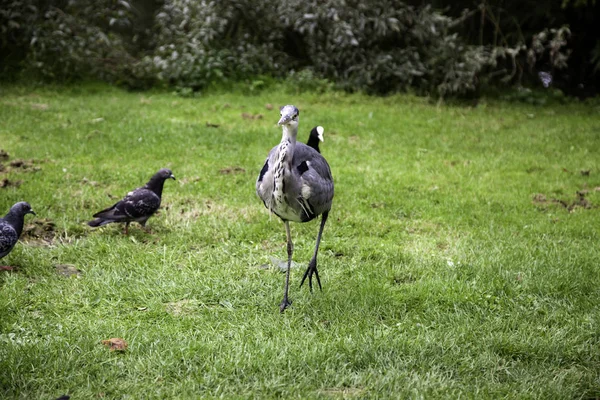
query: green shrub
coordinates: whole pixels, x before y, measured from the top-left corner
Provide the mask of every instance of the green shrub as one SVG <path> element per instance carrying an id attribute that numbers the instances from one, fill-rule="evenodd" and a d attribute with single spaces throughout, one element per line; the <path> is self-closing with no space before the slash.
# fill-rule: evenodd
<path id="1" fill-rule="evenodd" d="M 310 90 L 327 91 L 334 85 L 349 91 L 357 90 L 379 94 L 408 90 L 435 96 L 460 95 L 475 91 L 503 57 L 515 66 L 515 58 L 527 54 L 531 60 L 549 53 L 556 67 L 566 64 L 568 52 L 564 50 L 569 30 L 547 30 L 534 37 L 530 50 L 520 45 L 514 48 L 469 46 L 455 30 L 465 19 L 446 16 L 428 6 L 418 8 L 396 0 L 375 0 L 368 3 L 354 0 L 304 1 L 281 0 L 275 3 L 264 0 L 128 0 L 32 1 L 14 0 L 0 11 L 2 73 L 6 76 L 19 74 L 49 80 L 96 78 L 135 87 L 145 87 L 158 82 L 177 88 L 178 92 L 189 95 L 209 85 L 241 80 L 252 81 L 261 75 L 284 79 L 298 91 Z M 509 82 L 515 74 L 516 68 L 501 68 L 492 74 Z"/>

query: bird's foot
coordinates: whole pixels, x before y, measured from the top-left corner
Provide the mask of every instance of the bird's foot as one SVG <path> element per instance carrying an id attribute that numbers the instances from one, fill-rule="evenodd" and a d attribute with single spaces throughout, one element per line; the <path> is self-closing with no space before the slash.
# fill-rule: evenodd
<path id="1" fill-rule="evenodd" d="M 280 305 L 280 313 L 283 313 L 286 309 L 287 308 L 291 306 L 292 302 L 287 299 L 287 298 L 288 297 L 284 298 Z"/>
<path id="2" fill-rule="evenodd" d="M 307 277 L 308 277 L 309 287 L 311 294 L 313 290 L 312 280 L 313 275 L 313 273 L 316 278 L 319 288 L 322 292 L 322 288 L 317 268 L 317 264 L 315 259 L 312 259 L 304 274 L 300 284 L 301 288 Z"/>
<path id="3" fill-rule="evenodd" d="M 14 271 L 15 269 L 15 267 L 11 266 L 0 266 L 0 271 Z"/>

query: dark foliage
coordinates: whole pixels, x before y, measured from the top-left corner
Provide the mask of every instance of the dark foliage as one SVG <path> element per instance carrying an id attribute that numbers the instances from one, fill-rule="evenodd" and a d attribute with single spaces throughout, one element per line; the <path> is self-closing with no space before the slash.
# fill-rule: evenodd
<path id="1" fill-rule="evenodd" d="M 539 82 L 540 71 L 556 86 L 593 87 L 600 74 L 600 47 L 589 12 L 599 9 L 595 2 L 580 0 L 543 6 L 531 0 L 518 3 L 514 0 L 487 1 L 478 6 L 470 1 L 433 0 L 432 5 L 412 4 L 396 0 L 378 0 L 371 2 L 352 0 L 305 1 L 221 0 L 12 0 L 0 9 L 0 72 L 4 79 L 23 77 L 45 80 L 101 79 L 135 88 L 148 86 L 160 82 L 179 88 L 184 93 L 196 91 L 212 83 L 246 79 L 266 75 L 293 80 L 308 87 L 327 88 L 331 83 L 348 90 L 361 90 L 377 94 L 406 90 L 441 96 L 473 93 L 484 83 L 505 84 Z"/>

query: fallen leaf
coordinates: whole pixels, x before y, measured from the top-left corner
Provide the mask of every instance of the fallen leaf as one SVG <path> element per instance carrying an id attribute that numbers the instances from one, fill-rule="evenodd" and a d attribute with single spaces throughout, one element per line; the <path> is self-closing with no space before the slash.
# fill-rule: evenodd
<path id="1" fill-rule="evenodd" d="M 219 128 L 220 126 L 219 124 L 209 123 L 211 122 L 206 122 L 206 127 L 213 128 Z"/>
<path id="2" fill-rule="evenodd" d="M 273 108 L 274 108 L 272 104 L 269 103 L 265 105 L 265 108 L 268 110 L 273 110 Z"/>
<path id="3" fill-rule="evenodd" d="M 124 351 L 127 349 L 128 345 L 127 343 L 124 339 L 120 338 L 110 338 L 112 339 L 102 340 L 101 343 L 106 346 L 112 351 Z"/>

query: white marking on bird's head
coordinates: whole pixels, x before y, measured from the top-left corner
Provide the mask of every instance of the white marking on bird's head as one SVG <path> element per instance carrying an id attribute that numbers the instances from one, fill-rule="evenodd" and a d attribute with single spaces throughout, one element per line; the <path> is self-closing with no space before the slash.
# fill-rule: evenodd
<path id="1" fill-rule="evenodd" d="M 291 105 L 286 105 L 280 109 L 280 115 L 281 117 L 277 125 L 285 125 L 297 127 L 299 118 L 299 110 L 295 106 Z"/>
<path id="2" fill-rule="evenodd" d="M 323 137 L 324 132 L 324 128 L 321 126 L 317 126 L 316 131 L 317 129 L 318 139 L 322 142 L 324 142 L 324 135 Z"/>

